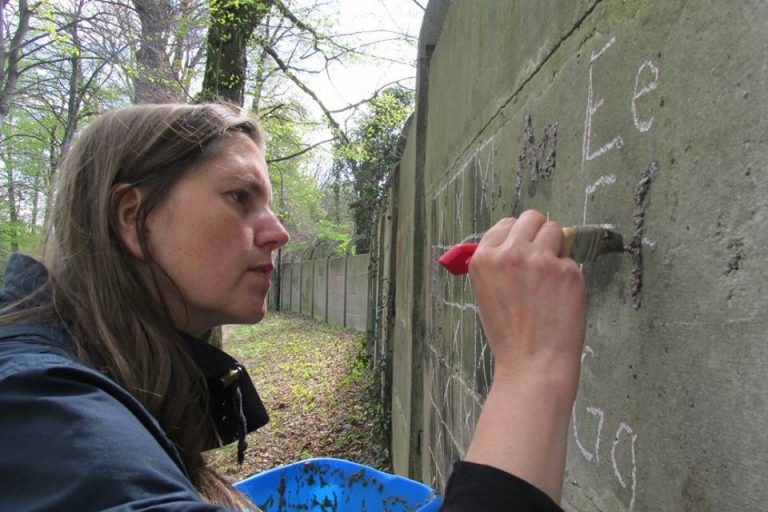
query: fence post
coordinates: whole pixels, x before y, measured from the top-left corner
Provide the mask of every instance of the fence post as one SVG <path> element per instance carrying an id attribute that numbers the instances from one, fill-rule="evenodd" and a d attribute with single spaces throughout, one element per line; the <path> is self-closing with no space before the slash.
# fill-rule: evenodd
<path id="1" fill-rule="evenodd" d="M 329 279 L 330 271 L 330 260 L 331 256 L 330 255 L 326 258 L 325 283 L 325 302 L 324 321 L 327 325 L 329 317 L 329 287 L 330 283 Z"/>
<path id="2" fill-rule="evenodd" d="M 347 289 L 348 281 L 348 259 L 349 255 L 348 252 L 345 252 L 344 268 L 343 283 L 344 290 L 343 297 L 343 326 L 347 328 Z"/>

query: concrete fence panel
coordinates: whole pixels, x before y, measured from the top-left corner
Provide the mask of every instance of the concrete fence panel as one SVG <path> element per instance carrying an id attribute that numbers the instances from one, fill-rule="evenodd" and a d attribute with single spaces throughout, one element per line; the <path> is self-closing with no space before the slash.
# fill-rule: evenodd
<path id="1" fill-rule="evenodd" d="M 328 323 L 339 326 L 344 326 L 345 316 L 345 258 L 331 258 L 328 263 L 328 302 L 327 306 L 328 314 Z"/>
<path id="2" fill-rule="evenodd" d="M 313 300 L 314 296 L 314 260 L 299 262 L 301 272 L 300 313 L 303 315 L 312 317 L 314 308 Z"/>
<path id="3" fill-rule="evenodd" d="M 310 260 L 282 265 L 282 280 L 286 283 L 281 289 L 283 310 L 311 317 L 319 321 L 366 331 L 369 322 L 370 314 L 367 302 L 368 292 L 368 275 L 369 255 L 360 255 Z"/>
<path id="4" fill-rule="evenodd" d="M 290 311 L 294 313 L 301 313 L 301 290 L 302 286 L 301 275 L 301 262 L 289 264 L 291 277 L 290 300 Z"/>
<path id="5" fill-rule="evenodd" d="M 318 259 L 313 261 L 313 271 L 314 275 L 313 284 L 313 318 L 318 321 L 323 322 L 327 322 L 327 314 L 328 284 L 327 280 L 328 274 L 327 270 L 328 264 L 328 259 Z"/>
<path id="6" fill-rule="evenodd" d="M 368 322 L 368 272 L 369 258 L 367 254 L 348 256 L 347 263 L 346 298 L 346 319 L 345 326 L 363 331 L 367 330 Z"/>

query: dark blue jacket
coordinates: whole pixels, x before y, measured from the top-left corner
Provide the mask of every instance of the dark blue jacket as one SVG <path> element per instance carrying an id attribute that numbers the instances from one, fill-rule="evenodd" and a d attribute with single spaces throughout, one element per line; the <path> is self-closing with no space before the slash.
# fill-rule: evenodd
<path id="1" fill-rule="evenodd" d="M 71 339 L 61 327 L 28 321 L 0 327 L 0 476 L 0 511 L 86 511 L 90 510 L 139 511 L 214 511 L 222 508 L 202 502 L 187 475 L 175 448 L 154 418 L 132 395 L 106 376 L 79 361 L 71 350 Z M 37 300 L 45 300 L 46 271 L 36 260 L 15 254 L 7 265 L 4 288 L 0 294 L 0 307 L 6 307 L 42 286 L 43 291 Z M 248 400 L 249 431 L 266 422 L 266 414 L 258 398 L 244 392 Z M 207 375 L 234 361 L 220 351 L 195 339 L 197 350 L 210 357 L 207 346 L 216 352 L 210 359 L 216 368 L 203 368 Z"/>
<path id="2" fill-rule="evenodd" d="M 78 360 L 71 351 L 71 339 L 61 327 L 28 321 L 0 327 L 0 511 L 224 511 L 219 507 L 203 503 L 194 488 L 172 443 L 149 412 L 118 384 Z M 542 492 L 526 482 L 495 468 L 466 462 L 457 462 L 446 489 L 441 512 L 516 510 L 530 512 L 554 512 L 562 510 Z M 237 437 L 237 426 L 231 423 L 231 401 L 227 394 L 215 389 L 215 382 L 236 362 L 226 354 L 199 340 L 186 339 L 190 353 L 208 380 L 214 422 L 225 443 Z M 32 301 L 47 302 L 46 270 L 32 258 L 14 254 L 6 268 L 5 287 L 0 293 L 0 308 L 4 308 L 40 289 Z M 247 432 L 259 427 L 267 421 L 266 412 L 247 374 L 243 372 L 241 385 Z"/>

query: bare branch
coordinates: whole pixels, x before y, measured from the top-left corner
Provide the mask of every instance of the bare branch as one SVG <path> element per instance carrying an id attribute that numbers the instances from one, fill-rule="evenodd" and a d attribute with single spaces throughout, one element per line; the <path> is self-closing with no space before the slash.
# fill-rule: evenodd
<path id="1" fill-rule="evenodd" d="M 322 111 L 335 135 L 340 138 L 346 143 L 350 142 L 338 123 L 333 117 L 330 111 L 319 98 L 316 93 L 300 80 L 286 64 L 272 47 L 264 46 L 264 50 L 280 68 L 290 80 L 300 88 L 304 92 L 312 98 Z"/>
<path id="2" fill-rule="evenodd" d="M 386 83 L 374 91 L 374 93 L 368 98 L 362 100 L 356 103 L 339 109 L 331 110 L 330 113 L 338 113 L 343 112 L 354 109 L 364 104 L 369 103 L 374 99 L 384 90 L 394 85 L 400 85 L 404 80 L 408 80 L 412 77 L 408 77 Z"/>
<path id="3" fill-rule="evenodd" d="M 413 3 L 419 7 L 422 11 L 426 11 L 425 7 L 421 5 L 418 1 L 419 0 L 412 0 Z"/>
<path id="4" fill-rule="evenodd" d="M 318 142 L 307 147 L 295 153 L 286 156 L 269 159 L 265 163 L 270 164 L 295 158 L 304 154 L 324 144 L 338 140 L 338 137 L 333 137 L 333 138 Z"/>

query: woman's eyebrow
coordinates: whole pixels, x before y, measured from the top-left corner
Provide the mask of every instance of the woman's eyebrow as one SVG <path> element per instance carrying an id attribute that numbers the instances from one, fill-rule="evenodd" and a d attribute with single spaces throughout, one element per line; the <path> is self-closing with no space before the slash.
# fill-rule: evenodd
<path id="1" fill-rule="evenodd" d="M 266 198 L 271 208 L 273 201 L 273 192 L 270 187 L 269 194 L 263 185 L 262 181 L 252 174 L 244 174 L 242 175 L 231 175 L 226 178 L 229 183 L 233 186 L 239 186 L 247 188 L 251 193 L 258 194 L 263 194 Z"/>
<path id="2" fill-rule="evenodd" d="M 231 175 L 226 177 L 227 181 L 234 185 L 241 186 L 248 188 L 251 192 L 256 193 L 260 193 L 265 192 L 265 188 L 260 180 L 254 176 L 250 174 L 245 174 L 243 175 Z"/>

